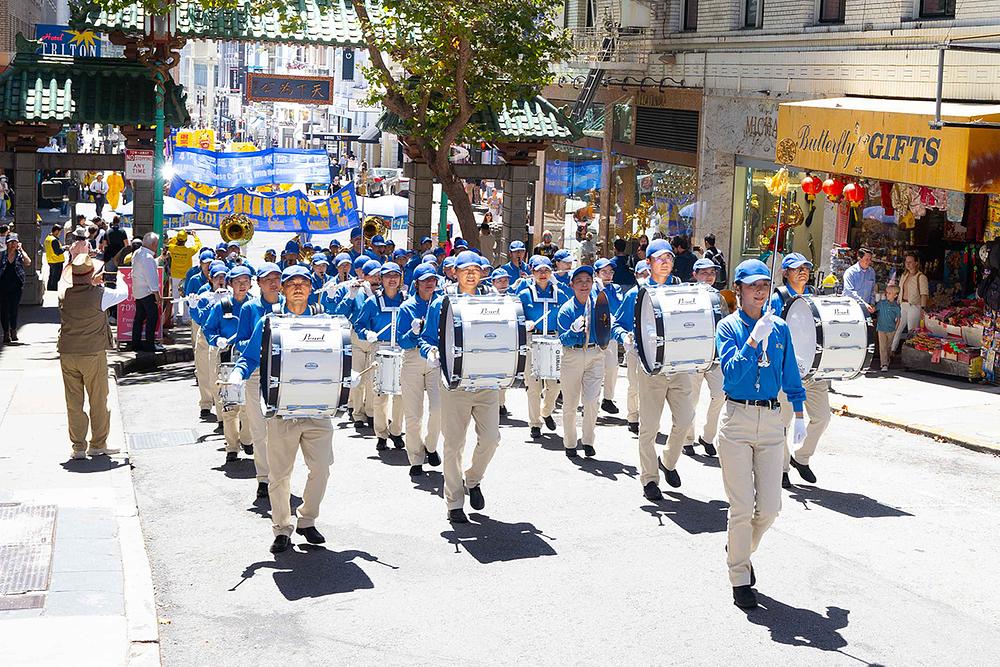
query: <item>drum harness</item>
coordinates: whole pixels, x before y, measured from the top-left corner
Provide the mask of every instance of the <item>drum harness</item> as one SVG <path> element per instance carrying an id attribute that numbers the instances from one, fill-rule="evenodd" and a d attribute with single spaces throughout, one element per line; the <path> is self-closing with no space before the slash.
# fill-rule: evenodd
<path id="1" fill-rule="evenodd" d="M 557 303 L 558 296 L 557 287 L 554 283 L 554 281 L 550 281 L 550 285 L 552 289 L 552 297 L 538 297 L 537 284 L 533 279 L 528 288 L 532 295 L 533 300 L 543 304 L 543 329 L 542 336 L 548 336 L 548 328 L 547 324 L 548 320 L 549 306 L 550 303 Z"/>

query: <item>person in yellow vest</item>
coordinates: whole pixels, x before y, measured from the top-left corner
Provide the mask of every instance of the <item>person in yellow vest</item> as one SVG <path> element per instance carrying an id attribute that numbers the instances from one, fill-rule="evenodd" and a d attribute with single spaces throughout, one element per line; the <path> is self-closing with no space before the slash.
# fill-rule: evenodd
<path id="1" fill-rule="evenodd" d="M 63 229 L 61 225 L 53 225 L 50 234 L 45 237 L 44 242 L 44 249 L 49 270 L 47 285 L 47 291 L 57 291 L 60 278 L 62 274 L 63 266 L 65 259 L 65 253 L 60 243 L 60 239 Z"/>
<path id="2" fill-rule="evenodd" d="M 200 250 L 202 245 L 196 234 L 185 231 L 180 229 L 168 245 L 167 252 L 170 258 L 170 270 L 171 294 L 173 301 L 173 318 L 179 322 L 190 320 L 187 304 L 183 298 L 185 278 L 192 267 L 192 259 Z"/>
<path id="3" fill-rule="evenodd" d="M 121 174 L 117 172 L 111 172 L 106 179 L 108 187 L 107 201 L 112 210 L 116 210 L 121 202 L 122 193 L 124 192 L 125 185 L 124 180 Z"/>

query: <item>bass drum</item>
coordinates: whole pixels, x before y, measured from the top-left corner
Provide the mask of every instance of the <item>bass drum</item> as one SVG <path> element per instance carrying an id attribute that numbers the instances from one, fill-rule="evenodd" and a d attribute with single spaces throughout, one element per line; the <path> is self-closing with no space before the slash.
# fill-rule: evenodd
<path id="1" fill-rule="evenodd" d="M 788 325 L 800 373 L 803 380 L 850 380 L 864 373 L 870 366 L 874 357 L 876 336 L 874 323 L 866 308 L 856 299 L 845 296 L 809 295 L 797 295 L 786 304 L 782 317 Z"/>
<path id="2" fill-rule="evenodd" d="M 442 380 L 446 388 L 453 390 L 506 389 L 514 385 L 515 381 L 523 381 L 527 352 L 525 321 L 520 301 L 510 296 L 490 295 L 447 295 L 443 301 L 439 326 L 439 355 Z"/>
<path id="3" fill-rule="evenodd" d="M 640 288 L 635 305 L 635 339 L 638 356 L 647 375 L 702 372 L 711 368 L 716 359 L 715 332 L 718 324 L 729 312 L 728 305 L 717 290 L 702 284 L 686 284 L 682 285 L 646 286 Z"/>
<path id="4" fill-rule="evenodd" d="M 270 315 L 264 318 L 260 376 L 264 417 L 330 417 L 347 404 L 351 381 L 351 359 L 350 324 L 347 318 L 326 316 L 294 317 Z"/>

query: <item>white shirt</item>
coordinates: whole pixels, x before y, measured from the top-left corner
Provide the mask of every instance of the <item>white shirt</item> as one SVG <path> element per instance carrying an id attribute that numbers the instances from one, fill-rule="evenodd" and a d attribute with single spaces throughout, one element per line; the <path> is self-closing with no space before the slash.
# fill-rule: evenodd
<path id="1" fill-rule="evenodd" d="M 146 297 L 159 291 L 159 282 L 156 261 L 152 251 L 144 246 L 133 253 L 132 264 L 132 294 L 136 300 Z"/>
<path id="2" fill-rule="evenodd" d="M 124 301 L 128 298 L 128 286 L 124 280 L 119 279 L 114 288 L 105 286 L 102 296 L 101 309 L 106 310 Z"/>
<path id="3" fill-rule="evenodd" d="M 106 182 L 102 179 L 101 180 L 95 179 L 90 185 L 90 191 L 93 193 L 106 194 L 108 191 L 108 186 Z"/>

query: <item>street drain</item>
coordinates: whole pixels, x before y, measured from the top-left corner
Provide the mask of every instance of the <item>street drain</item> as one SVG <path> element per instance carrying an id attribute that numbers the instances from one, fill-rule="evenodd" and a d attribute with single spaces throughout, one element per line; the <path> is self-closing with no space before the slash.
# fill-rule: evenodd
<path id="1" fill-rule="evenodd" d="M 196 444 L 199 435 L 192 429 L 185 429 L 181 430 L 175 430 L 135 433 L 129 434 L 129 444 L 130 450 L 136 450 L 160 448 L 176 446 Z"/>
<path id="2" fill-rule="evenodd" d="M 0 596 L 0 611 L 9 611 L 29 609 L 39 609 L 44 606 L 45 596 L 41 594 L 30 594 L 28 595 Z"/>
<path id="3" fill-rule="evenodd" d="M 20 594 L 32 591 L 45 591 L 48 587 L 52 556 L 53 539 L 57 507 L 53 505 L 0 505 L 0 595 Z"/>

